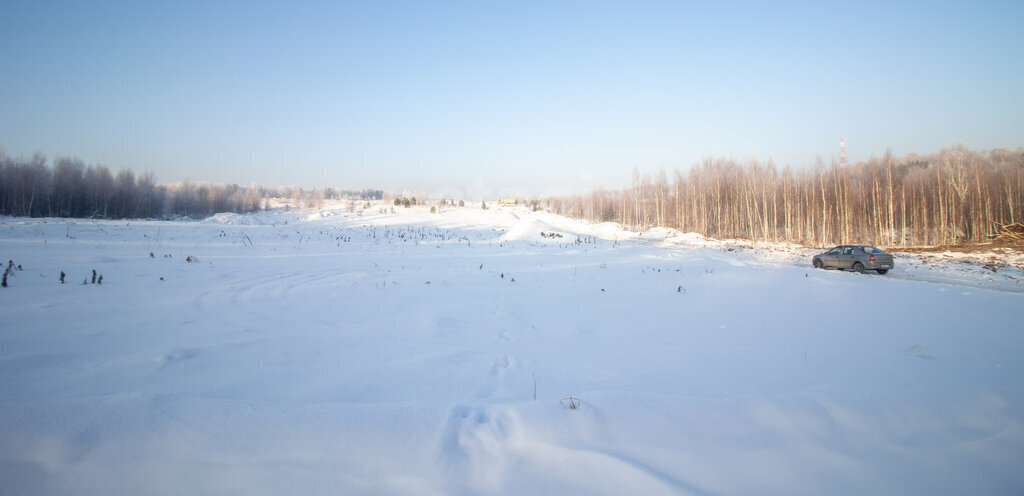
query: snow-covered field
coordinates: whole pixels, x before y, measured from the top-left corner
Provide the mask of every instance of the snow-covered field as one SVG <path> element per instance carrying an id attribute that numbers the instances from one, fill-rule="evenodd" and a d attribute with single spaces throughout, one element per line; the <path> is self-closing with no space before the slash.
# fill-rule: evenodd
<path id="1" fill-rule="evenodd" d="M 0 489 L 2 494 L 708 494 L 713 495 L 1024 494 L 1024 277 L 1019 260 L 1004 256 L 999 264 L 949 256 L 897 254 L 897 269 L 884 276 L 811 268 L 807 248 L 708 240 L 659 228 L 636 235 L 611 224 L 594 225 L 515 207 L 411 209 L 356 205 L 314 211 L 292 209 L 187 222 L 0 219 L 0 259 L 22 266 L 0 290 Z M 91 284 L 93 268 L 104 282 Z"/>

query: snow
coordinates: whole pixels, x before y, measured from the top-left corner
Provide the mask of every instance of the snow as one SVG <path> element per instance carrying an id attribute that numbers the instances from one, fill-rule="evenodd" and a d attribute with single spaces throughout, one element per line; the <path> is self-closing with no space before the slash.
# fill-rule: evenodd
<path id="1" fill-rule="evenodd" d="M 886 276 L 810 268 L 811 248 L 708 238 L 660 228 L 633 234 L 614 224 L 591 224 L 521 207 L 403 208 L 328 203 L 322 210 L 283 208 L 249 215 L 221 214 L 202 221 L 112 221 L 0 218 L 0 258 L 23 266 L 0 291 L 0 482 L 4 494 L 788 494 L 1020 494 L 1024 488 L 1024 373 L 1020 310 L 1024 305 L 1024 273 L 1012 255 L 896 254 L 897 267 Z M 580 409 L 563 409 L 561 398 L 580 398 Z M 104 277 L 102 285 L 89 284 L 93 268 Z"/>

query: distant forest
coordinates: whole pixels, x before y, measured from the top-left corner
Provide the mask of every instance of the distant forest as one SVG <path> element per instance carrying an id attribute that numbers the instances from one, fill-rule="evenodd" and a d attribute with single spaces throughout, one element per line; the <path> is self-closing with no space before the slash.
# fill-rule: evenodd
<path id="1" fill-rule="evenodd" d="M 353 191 L 330 188 L 303 189 L 295 186 L 273 189 L 254 185 L 245 187 L 234 184 L 209 184 L 189 181 L 168 185 L 157 184 L 153 174 L 135 175 L 130 169 L 122 169 L 115 175 L 103 165 L 86 165 L 78 158 L 57 158 L 51 166 L 44 157 L 38 154 L 28 159 L 10 157 L 0 152 L 0 215 L 39 217 L 114 218 L 166 218 L 179 217 L 202 218 L 221 212 L 250 213 L 266 207 L 266 198 L 281 197 L 300 200 L 310 205 L 318 205 L 322 200 L 342 198 L 368 200 L 383 198 L 383 190 L 367 190 Z"/>
<path id="2" fill-rule="evenodd" d="M 844 167 L 835 163 L 827 166 L 819 159 L 815 167 L 807 169 L 779 168 L 772 162 L 708 158 L 685 173 L 675 170 L 671 180 L 663 169 L 655 178 L 634 171 L 632 187 L 616 191 L 599 190 L 581 195 L 548 198 L 545 202 L 551 212 L 597 222 L 614 221 L 637 231 L 660 225 L 716 238 L 735 238 L 826 245 L 859 242 L 889 247 L 928 246 L 987 241 L 1001 233 L 1006 226 L 1024 221 L 1024 148 L 974 151 L 959 143 L 928 155 L 910 154 L 899 159 L 890 153 Z M 302 189 L 294 186 L 272 189 L 256 185 L 212 184 L 188 181 L 167 185 L 157 184 L 153 174 L 136 175 L 125 168 L 114 175 L 103 165 L 87 165 L 77 158 L 58 158 L 51 164 L 40 154 L 27 159 L 7 156 L 0 149 L 0 215 L 43 217 L 123 218 L 203 218 L 219 212 L 253 212 L 267 207 L 266 198 L 291 198 L 313 207 L 328 199 L 379 200 L 388 195 L 381 190 Z"/>
<path id="3" fill-rule="evenodd" d="M 639 231 L 654 226 L 665 226 L 712 237 L 791 242 L 816 245 L 869 243 L 887 247 L 939 245 L 986 241 L 999 234 L 1004 227 L 1024 220 L 1024 148 L 973 151 L 959 143 L 928 155 L 910 154 L 899 159 L 890 153 L 845 167 L 833 163 L 827 168 L 820 159 L 814 168 L 801 170 L 753 160 L 743 163 L 728 159 L 707 159 L 684 174 L 676 169 L 671 180 L 663 170 L 654 178 L 634 172 L 632 187 L 616 191 L 596 191 L 588 194 L 547 199 L 548 208 L 556 213 L 594 221 L 614 221 Z"/>

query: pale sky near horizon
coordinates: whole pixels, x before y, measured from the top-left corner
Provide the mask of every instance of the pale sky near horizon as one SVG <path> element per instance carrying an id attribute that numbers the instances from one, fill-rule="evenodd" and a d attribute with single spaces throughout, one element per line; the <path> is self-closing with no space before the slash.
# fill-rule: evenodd
<path id="1" fill-rule="evenodd" d="M 416 1 L 318 2 L 63 2 L 6 0 L 0 4 L 0 146 L 9 155 L 74 156 L 88 163 L 155 173 L 159 182 L 196 181 L 427 191 L 465 197 L 506 193 L 545 194 L 627 186 L 634 172 L 683 171 L 706 156 L 768 160 L 800 168 L 839 159 L 839 134 L 845 134 L 849 162 L 883 154 L 931 153 L 958 141 L 974 149 L 1024 147 L 1024 9 L 1021 2 L 420 2 Z"/>

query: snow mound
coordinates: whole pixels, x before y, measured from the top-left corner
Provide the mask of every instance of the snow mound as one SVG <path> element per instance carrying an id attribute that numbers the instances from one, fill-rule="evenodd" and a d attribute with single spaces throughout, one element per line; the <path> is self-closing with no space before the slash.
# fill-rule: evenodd
<path id="1" fill-rule="evenodd" d="M 306 216 L 305 220 L 312 222 L 328 219 L 335 217 L 339 215 L 343 215 L 343 213 L 335 210 L 318 210 L 311 213 Z"/>
<path id="2" fill-rule="evenodd" d="M 703 245 L 708 243 L 708 239 L 699 233 L 691 232 L 687 233 L 683 233 L 679 232 L 674 240 L 679 243 L 694 244 L 698 244 Z"/>
<path id="3" fill-rule="evenodd" d="M 654 227 L 640 234 L 639 239 L 663 241 L 678 237 L 681 233 L 676 229 L 664 227 Z"/>
<path id="4" fill-rule="evenodd" d="M 520 240 L 555 242 L 564 241 L 568 238 L 576 236 L 573 234 L 569 234 L 531 216 L 527 217 L 518 217 L 518 220 L 498 239 L 501 241 L 522 241 Z"/>
<path id="5" fill-rule="evenodd" d="M 581 234 L 590 235 L 605 239 L 618 240 L 630 239 L 634 238 L 637 234 L 627 231 L 620 223 L 610 222 L 605 222 L 596 224 L 581 220 L 569 218 L 548 212 L 535 212 L 531 214 L 553 228 L 576 235 Z"/>
<path id="6" fill-rule="evenodd" d="M 711 240 L 698 233 L 692 232 L 684 233 L 676 229 L 663 227 L 655 227 L 639 234 L 637 239 L 651 241 L 659 241 L 679 245 L 684 245 L 702 247 L 706 247 L 721 244 Z"/>
<path id="7" fill-rule="evenodd" d="M 213 224 L 242 225 L 256 225 L 260 224 L 257 219 L 261 218 L 257 215 L 250 215 L 227 212 L 213 215 L 203 220 L 202 223 Z"/>
<path id="8" fill-rule="evenodd" d="M 589 225 L 588 233 L 602 238 L 611 239 L 623 239 L 632 237 L 634 235 L 627 231 L 621 224 L 613 222 L 604 222 L 601 223 Z"/>

